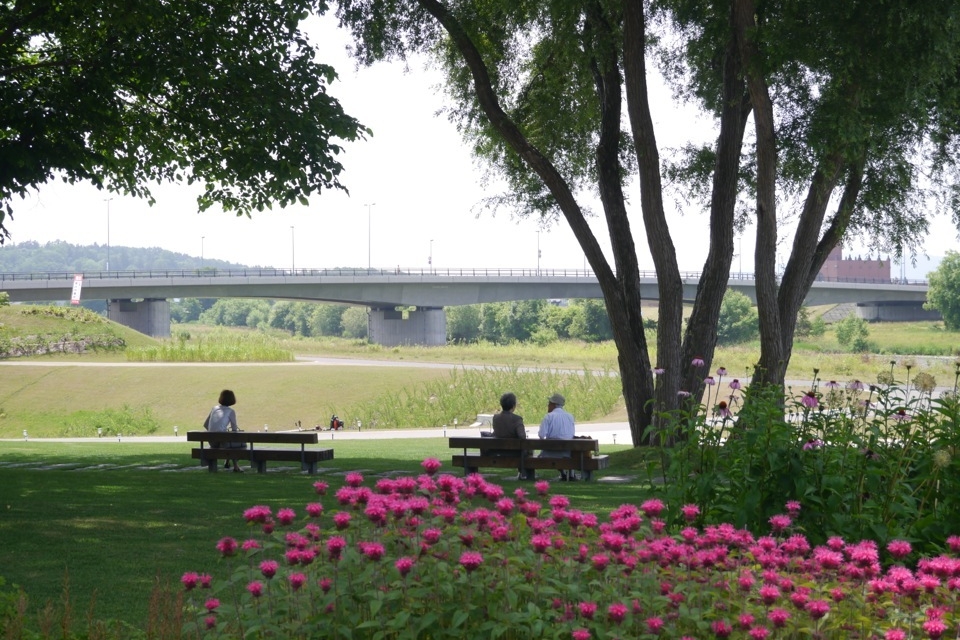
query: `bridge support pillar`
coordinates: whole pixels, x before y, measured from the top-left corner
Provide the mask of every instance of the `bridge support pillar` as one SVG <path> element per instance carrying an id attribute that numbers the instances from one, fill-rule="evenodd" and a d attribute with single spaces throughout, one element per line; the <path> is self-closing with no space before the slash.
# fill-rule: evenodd
<path id="1" fill-rule="evenodd" d="M 881 301 L 879 302 L 865 302 L 857 303 L 857 316 L 870 322 L 876 322 L 939 321 L 943 319 L 939 311 L 923 309 L 923 302 L 905 301 Z"/>
<path id="2" fill-rule="evenodd" d="M 170 328 L 170 309 L 169 302 L 165 299 L 146 299 L 139 301 L 135 301 L 127 299 L 115 299 L 107 301 L 107 318 L 154 338 L 169 338 L 171 333 Z"/>
<path id="3" fill-rule="evenodd" d="M 443 308 L 421 308 L 406 312 L 408 317 L 404 318 L 404 312 L 391 308 L 372 308 L 368 315 L 368 338 L 372 343 L 387 346 L 410 345 L 438 346 L 446 344 L 446 318 Z"/>

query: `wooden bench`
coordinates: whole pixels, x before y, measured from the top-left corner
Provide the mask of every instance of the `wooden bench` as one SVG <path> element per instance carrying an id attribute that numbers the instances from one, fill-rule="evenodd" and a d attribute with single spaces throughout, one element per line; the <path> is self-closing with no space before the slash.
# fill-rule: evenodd
<path id="1" fill-rule="evenodd" d="M 208 467 L 210 472 L 217 472 L 220 460 L 249 460 L 251 468 L 256 468 L 258 473 L 266 473 L 266 461 L 299 462 L 302 470 L 315 475 L 318 462 L 334 459 L 333 449 L 307 449 L 306 445 L 319 443 L 318 435 L 315 431 L 305 432 L 227 432 L 189 431 L 186 438 L 190 442 L 199 442 L 201 447 L 192 449 L 192 458 L 200 460 L 200 464 Z M 299 449 L 257 448 L 257 444 L 300 444 Z M 215 445 L 245 443 L 247 448 L 219 448 Z"/>
<path id="2" fill-rule="evenodd" d="M 584 480 L 591 479 L 593 471 L 607 468 L 609 463 L 608 455 L 599 455 L 599 442 L 593 439 L 577 438 L 570 440 L 514 439 L 475 437 L 451 437 L 448 444 L 451 449 L 463 449 L 463 454 L 453 456 L 452 465 L 464 468 L 464 474 L 477 473 L 480 467 L 509 468 L 518 469 L 522 477 L 532 478 L 535 469 L 551 469 L 569 471 L 579 471 Z M 537 451 L 570 451 L 570 457 L 539 457 L 533 454 Z M 478 453 L 467 453 L 475 448 Z M 489 453 L 494 449 L 498 453 Z"/>

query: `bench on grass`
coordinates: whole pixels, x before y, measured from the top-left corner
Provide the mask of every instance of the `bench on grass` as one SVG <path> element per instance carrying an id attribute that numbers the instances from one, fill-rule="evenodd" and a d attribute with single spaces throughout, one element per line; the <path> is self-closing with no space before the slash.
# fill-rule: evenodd
<path id="1" fill-rule="evenodd" d="M 249 460 L 251 468 L 256 468 L 258 473 L 266 473 L 266 461 L 299 462 L 303 470 L 315 475 L 318 462 L 334 459 L 333 449 L 308 449 L 306 445 L 317 444 L 319 440 L 317 432 L 227 432 L 191 431 L 186 434 L 188 442 L 199 442 L 201 447 L 192 449 L 192 458 L 200 460 L 200 464 L 208 467 L 210 472 L 217 472 L 220 460 Z M 299 444 L 300 448 L 282 449 L 255 446 L 263 444 Z M 246 449 L 221 447 L 241 442 L 246 445 Z"/>
<path id="2" fill-rule="evenodd" d="M 451 449 L 463 449 L 463 454 L 453 456 L 452 464 L 463 468 L 465 474 L 476 473 L 482 467 L 506 468 L 519 469 L 522 477 L 532 478 L 535 469 L 550 469 L 568 471 L 578 471 L 584 480 L 590 480 L 593 471 L 607 468 L 609 463 L 608 455 L 599 455 L 599 441 L 587 438 L 577 438 L 570 440 L 517 439 L 474 437 L 451 437 L 448 444 Z M 554 458 L 543 458 L 536 456 L 534 452 L 539 450 L 554 451 L 570 451 L 570 457 Z M 472 453 L 467 452 L 474 449 L 480 451 Z"/>

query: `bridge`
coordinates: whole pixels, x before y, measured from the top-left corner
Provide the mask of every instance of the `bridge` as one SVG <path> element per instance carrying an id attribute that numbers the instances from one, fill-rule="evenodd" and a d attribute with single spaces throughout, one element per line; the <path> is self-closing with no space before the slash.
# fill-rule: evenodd
<path id="1" fill-rule="evenodd" d="M 108 317 L 156 338 L 170 336 L 169 298 L 262 298 L 362 305 L 370 308 L 369 333 L 371 341 L 385 345 L 446 343 L 446 325 L 443 307 L 530 299 L 603 298 L 596 278 L 590 270 L 484 268 L 428 269 L 275 269 L 271 268 L 221 269 L 208 268 L 188 270 L 125 271 L 83 272 L 82 298 L 108 299 Z M 926 299 L 926 281 L 823 280 L 815 281 L 804 303 L 810 306 L 853 302 L 895 314 L 897 308 L 917 309 Z M 69 301 L 76 275 L 70 272 L 0 274 L 0 291 L 7 292 L 12 302 Z M 754 274 L 733 273 L 727 285 L 755 300 Z M 658 299 L 656 272 L 641 272 L 641 297 L 652 300 Z M 684 298 L 693 301 L 700 278 L 699 272 L 682 272 Z M 415 307 L 404 315 L 396 307 Z"/>

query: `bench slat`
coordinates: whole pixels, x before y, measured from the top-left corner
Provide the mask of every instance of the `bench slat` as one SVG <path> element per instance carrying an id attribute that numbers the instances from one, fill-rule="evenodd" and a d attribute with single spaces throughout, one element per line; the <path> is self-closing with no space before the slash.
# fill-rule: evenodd
<path id="1" fill-rule="evenodd" d="M 186 435 L 189 442 L 223 443 L 232 442 L 275 444 L 315 444 L 319 442 L 318 432 L 247 432 L 243 431 L 235 432 L 190 431 Z"/>
<path id="2" fill-rule="evenodd" d="M 452 437 L 448 439 L 448 448 L 473 449 L 496 449 L 537 450 L 560 451 L 564 450 L 575 451 L 598 451 L 599 444 L 597 440 L 591 439 L 578 438 L 567 440 L 541 439 L 535 438 L 521 439 L 499 438 L 465 437 Z"/>
<path id="3" fill-rule="evenodd" d="M 250 461 L 251 466 L 256 468 L 259 473 L 266 473 L 266 461 L 301 462 L 301 468 L 312 474 L 316 473 L 316 466 L 318 462 L 334 459 L 334 449 L 273 449 L 269 448 L 251 449 L 236 449 L 194 448 L 191 454 L 193 458 L 200 460 L 202 465 L 206 465 L 211 472 L 217 471 L 219 467 L 218 462 L 222 460 L 233 459 Z"/>

